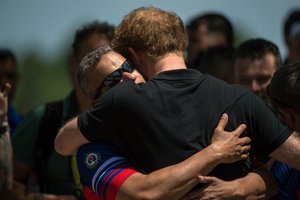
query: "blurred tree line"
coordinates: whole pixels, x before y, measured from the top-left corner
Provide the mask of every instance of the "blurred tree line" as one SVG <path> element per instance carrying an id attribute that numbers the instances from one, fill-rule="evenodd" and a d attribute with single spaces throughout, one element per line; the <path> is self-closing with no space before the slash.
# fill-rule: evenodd
<path id="1" fill-rule="evenodd" d="M 49 101 L 60 99 L 66 96 L 71 89 L 71 84 L 69 80 L 67 69 L 68 50 L 61 50 L 60 56 L 51 56 L 55 59 L 45 59 L 38 50 L 34 50 L 30 49 L 23 58 L 18 60 L 18 65 L 20 76 L 18 86 L 13 102 L 14 107 L 21 113 L 19 114 L 25 115 L 31 108 Z"/>

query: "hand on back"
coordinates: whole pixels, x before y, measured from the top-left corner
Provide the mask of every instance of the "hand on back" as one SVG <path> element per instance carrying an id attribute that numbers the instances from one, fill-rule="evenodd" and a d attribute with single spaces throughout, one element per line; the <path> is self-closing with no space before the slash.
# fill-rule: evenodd
<path id="1" fill-rule="evenodd" d="M 214 134 L 211 141 L 213 141 L 211 145 L 214 150 L 218 153 L 219 153 L 222 159 L 223 163 L 230 163 L 235 162 L 241 160 L 247 159 L 249 150 L 250 150 L 250 143 L 251 141 L 249 137 L 240 137 L 240 136 L 246 129 L 246 125 L 244 124 L 239 125 L 234 131 L 230 132 L 225 131 L 224 128 L 226 127 L 228 120 L 228 116 L 227 114 L 223 114 L 219 122 L 217 127 L 215 129 Z"/>

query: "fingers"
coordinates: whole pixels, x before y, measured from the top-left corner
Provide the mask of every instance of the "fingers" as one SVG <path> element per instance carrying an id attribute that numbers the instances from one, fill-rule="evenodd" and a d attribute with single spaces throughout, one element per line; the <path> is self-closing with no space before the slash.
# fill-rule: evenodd
<path id="1" fill-rule="evenodd" d="M 240 124 L 233 132 L 235 135 L 239 137 L 244 131 L 245 133 L 246 128 L 247 128 L 245 124 Z"/>
<path id="2" fill-rule="evenodd" d="M 146 82 L 142 75 L 136 70 L 133 70 L 132 74 L 136 76 L 136 79 L 133 81 L 136 83 L 140 83 L 144 82 L 145 83 Z"/>
<path id="3" fill-rule="evenodd" d="M 3 96 L 6 97 L 7 97 L 11 89 L 11 85 L 8 83 L 7 82 L 4 86 L 3 92 Z"/>
<path id="4" fill-rule="evenodd" d="M 252 147 L 249 145 L 245 145 L 247 146 L 242 146 L 241 149 L 241 153 L 242 151 L 241 155 L 241 159 L 244 160 L 248 158 L 250 149 Z"/>
<path id="5" fill-rule="evenodd" d="M 123 80 L 130 80 L 135 81 L 136 77 L 134 74 L 126 72 L 123 72 L 122 77 Z"/>
<path id="6" fill-rule="evenodd" d="M 223 113 L 215 130 L 218 131 L 223 132 L 228 122 L 228 115 L 225 113 Z M 240 136 L 244 131 L 245 133 L 245 131 L 247 127 L 245 124 L 240 124 L 233 132 L 236 136 Z"/>
<path id="7" fill-rule="evenodd" d="M 225 128 L 228 122 L 228 115 L 225 113 L 223 113 L 220 120 L 219 121 L 218 126 L 217 124 L 216 130 L 220 131 L 224 131 Z"/>
<path id="8" fill-rule="evenodd" d="M 252 140 L 248 137 L 244 137 L 239 139 L 240 143 L 240 145 L 243 145 L 241 146 L 249 144 L 251 141 Z"/>
<path id="9" fill-rule="evenodd" d="M 209 183 L 216 182 L 218 179 L 215 177 L 208 176 L 204 176 L 200 175 L 199 177 L 198 175 L 199 182 L 202 183 Z"/>
<path id="10" fill-rule="evenodd" d="M 251 147 L 250 145 L 246 145 L 241 147 L 241 152 L 246 153 L 248 153 L 250 151 Z"/>
<path id="11" fill-rule="evenodd" d="M 246 160 L 248 158 L 249 154 L 250 153 L 243 153 L 245 154 L 241 154 L 241 160 Z"/>

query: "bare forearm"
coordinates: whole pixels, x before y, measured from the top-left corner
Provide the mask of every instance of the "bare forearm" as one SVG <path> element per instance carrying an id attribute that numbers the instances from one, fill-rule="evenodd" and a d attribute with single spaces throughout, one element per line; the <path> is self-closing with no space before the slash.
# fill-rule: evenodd
<path id="1" fill-rule="evenodd" d="M 276 181 L 271 172 L 268 170 L 261 167 L 254 170 L 244 177 L 236 180 L 239 186 L 237 189 L 238 189 L 238 194 L 244 199 L 252 200 L 259 199 L 268 199 L 272 196 L 276 194 L 277 190 L 277 186 Z"/>
<path id="2" fill-rule="evenodd" d="M 89 143 L 89 142 L 81 133 L 77 125 L 77 118 L 74 118 L 65 124 L 60 130 L 55 139 L 55 150 L 62 155 L 68 156 L 70 155 L 74 155 L 77 151 L 78 148 L 83 145 Z"/>
<path id="3" fill-rule="evenodd" d="M 274 159 L 287 164 L 296 169 L 296 170 L 300 170 L 300 161 L 299 163 L 300 157 L 300 133 L 294 132 L 293 133 L 283 144 L 282 144 L 273 152 L 270 155 L 270 157 L 274 158 Z"/>

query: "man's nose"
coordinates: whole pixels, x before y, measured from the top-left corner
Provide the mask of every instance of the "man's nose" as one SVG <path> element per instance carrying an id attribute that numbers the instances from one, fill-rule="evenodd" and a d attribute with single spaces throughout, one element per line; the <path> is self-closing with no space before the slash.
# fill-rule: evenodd
<path id="1" fill-rule="evenodd" d="M 260 84 L 255 80 L 252 80 L 251 84 L 250 85 L 251 92 L 252 91 L 255 93 L 259 92 L 261 88 Z"/>

